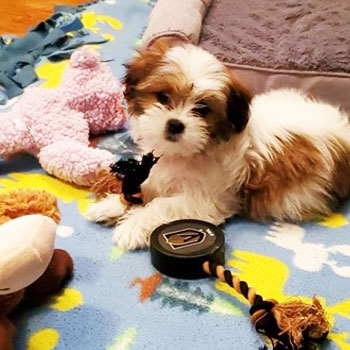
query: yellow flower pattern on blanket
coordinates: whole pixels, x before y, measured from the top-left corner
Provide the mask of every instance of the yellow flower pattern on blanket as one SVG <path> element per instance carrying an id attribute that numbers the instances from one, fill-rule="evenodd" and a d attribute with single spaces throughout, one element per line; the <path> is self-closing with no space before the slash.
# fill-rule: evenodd
<path id="1" fill-rule="evenodd" d="M 334 342 L 338 345 L 340 349 L 345 350 L 350 350 L 350 333 L 346 332 L 342 332 L 344 333 L 330 333 L 328 337 L 328 338 Z"/>
<path id="2" fill-rule="evenodd" d="M 30 336 L 27 342 L 27 350 L 50 350 L 54 349 L 57 345 L 59 341 L 60 337 L 60 335 L 58 331 L 52 328 L 46 328 L 35 332 L 35 333 Z"/>
<path id="3" fill-rule="evenodd" d="M 79 211 L 83 215 L 87 207 L 92 201 L 91 192 L 79 188 L 55 178 L 44 174 L 34 173 L 12 173 L 7 177 L 0 178 L 0 193 L 5 193 L 11 190 L 25 188 L 44 190 L 59 198 L 65 203 L 70 203 L 76 200 Z"/>
<path id="4" fill-rule="evenodd" d="M 45 63 L 43 64 L 36 69 L 36 72 L 39 78 L 45 81 L 41 86 L 41 87 L 48 88 L 55 88 L 60 84 L 63 72 L 67 68 L 69 64 L 69 60 L 63 60 L 63 61 L 55 63 L 49 63 L 51 62 Z"/>
<path id="5" fill-rule="evenodd" d="M 101 30 L 100 29 L 97 25 L 99 23 L 103 23 L 107 24 L 112 28 L 115 30 L 122 30 L 123 28 L 123 23 L 120 21 L 112 17 L 103 15 L 96 14 L 94 11 L 88 11 L 83 13 L 81 20 L 85 28 L 92 31 L 92 32 L 97 33 Z"/>
<path id="6" fill-rule="evenodd" d="M 340 213 L 333 213 L 333 214 L 323 220 L 324 221 L 319 222 L 320 225 L 323 226 L 331 228 L 339 228 L 348 225 L 349 223 L 346 217 Z"/>
<path id="7" fill-rule="evenodd" d="M 242 251 L 234 251 L 232 255 L 234 259 L 228 260 L 227 265 L 234 269 L 241 280 L 246 281 L 248 285 L 254 287 L 258 293 L 264 298 L 270 298 L 275 299 L 281 302 L 291 298 L 293 296 L 285 294 L 284 289 L 289 277 L 289 269 L 284 263 L 274 258 L 250 252 Z M 329 321 L 334 327 L 336 315 L 349 319 L 350 317 L 350 298 L 339 302 L 333 305 L 327 305 L 327 301 L 320 297 L 320 301 L 325 308 L 329 318 Z M 350 350 L 350 342 L 345 341 L 350 339 L 350 332 L 337 333 L 331 332 L 328 338 L 335 342 L 342 350 Z M 225 283 L 217 282 L 216 287 L 220 290 L 233 296 L 247 305 L 248 301 Z M 311 303 L 311 298 L 303 296 L 298 296 L 298 298 L 307 303 Z M 265 269 L 268 265 L 268 276 Z"/>
<path id="8" fill-rule="evenodd" d="M 82 305 L 84 301 L 82 293 L 79 290 L 70 288 L 66 288 L 58 295 L 53 297 L 54 299 L 50 307 L 51 308 L 61 312 L 66 312 L 76 308 Z"/>

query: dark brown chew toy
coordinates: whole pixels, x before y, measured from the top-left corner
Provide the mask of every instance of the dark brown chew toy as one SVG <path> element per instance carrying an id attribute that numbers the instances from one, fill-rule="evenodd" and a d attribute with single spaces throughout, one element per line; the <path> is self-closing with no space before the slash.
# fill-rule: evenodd
<path id="1" fill-rule="evenodd" d="M 98 171 L 96 182 L 92 185 L 91 189 L 98 199 L 104 198 L 110 194 L 122 194 L 121 198 L 127 205 L 138 204 L 143 204 L 143 201 L 141 191 L 141 185 L 148 177 L 152 167 L 156 164 L 159 158 L 154 157 L 152 153 L 147 154 L 142 156 L 141 162 L 135 159 L 120 160 L 115 163 L 109 168 L 103 168 Z"/>
<path id="2" fill-rule="evenodd" d="M 224 268 L 224 234 L 219 228 L 209 223 L 197 220 L 179 220 L 159 227 L 151 235 L 151 256 L 152 264 L 162 273 L 178 278 L 198 278 L 208 275 L 213 276 L 226 283 L 247 299 L 251 306 L 250 313 L 255 329 L 261 334 L 270 339 L 274 350 L 301 350 L 314 349 L 314 343 L 319 343 L 326 339 L 331 326 L 326 318 L 325 312 L 317 298 L 313 299 L 312 306 L 297 300 L 280 303 L 272 299 L 265 300 L 243 281 Z"/>

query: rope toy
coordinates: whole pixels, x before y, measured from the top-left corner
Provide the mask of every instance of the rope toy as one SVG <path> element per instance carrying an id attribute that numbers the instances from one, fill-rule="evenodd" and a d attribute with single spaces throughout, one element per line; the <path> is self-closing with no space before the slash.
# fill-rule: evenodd
<path id="1" fill-rule="evenodd" d="M 255 289 L 248 286 L 246 282 L 240 280 L 238 276 L 234 275 L 222 266 L 206 261 L 203 265 L 203 270 L 209 275 L 216 277 L 222 282 L 226 283 L 247 299 L 251 306 L 249 313 L 250 313 L 253 324 L 257 332 L 270 338 L 273 345 L 273 349 L 280 350 L 312 349 L 312 343 L 320 343 L 326 339 L 330 328 L 330 324 L 326 319 L 325 311 L 317 298 L 314 297 L 311 305 L 303 303 L 300 300 L 288 301 L 284 303 L 280 303 L 273 299 L 264 300 L 260 295 L 256 293 Z"/>
<path id="2" fill-rule="evenodd" d="M 291 300 L 281 303 L 272 299 L 265 300 L 251 287 L 244 281 L 224 268 L 224 234 L 219 228 L 209 223 L 198 220 L 178 220 L 159 227 L 152 233 L 150 248 L 152 265 L 162 273 L 177 278 L 200 278 L 208 275 L 218 278 L 221 282 L 226 283 L 245 298 L 251 306 L 249 312 L 256 331 L 270 339 L 274 350 L 302 350 L 315 349 L 314 343 L 320 343 L 327 338 L 331 326 L 327 320 L 325 311 L 318 299 L 314 297 L 311 304 L 306 304 L 299 300 Z M 266 346 L 260 350 L 267 350 Z"/>
<path id="3" fill-rule="evenodd" d="M 120 160 L 111 166 L 111 172 L 120 180 L 122 184 L 121 188 L 123 196 L 125 201 L 131 204 L 143 204 L 142 196 L 141 191 L 141 185 L 148 177 L 152 167 L 158 162 L 159 158 L 154 156 L 153 153 L 147 153 L 149 154 L 143 155 L 141 161 L 135 160 L 137 159 Z"/>
<path id="4" fill-rule="evenodd" d="M 142 156 L 140 161 L 134 159 L 120 160 L 110 166 L 110 168 L 103 168 L 99 171 L 97 181 L 92 185 L 91 189 L 99 200 L 109 194 L 122 194 L 121 199 L 125 205 L 143 204 L 141 189 L 141 185 L 148 177 L 152 167 L 158 162 L 159 158 L 154 156 L 152 152 Z"/>

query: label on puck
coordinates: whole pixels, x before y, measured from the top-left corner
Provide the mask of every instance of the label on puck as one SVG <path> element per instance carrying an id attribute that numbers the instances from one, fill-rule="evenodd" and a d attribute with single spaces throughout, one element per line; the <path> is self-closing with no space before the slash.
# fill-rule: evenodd
<path id="1" fill-rule="evenodd" d="M 184 254 L 197 254 L 201 251 L 212 247 L 217 238 L 213 229 L 217 227 L 211 227 L 203 224 L 203 222 L 195 222 L 191 220 L 190 222 L 178 221 L 164 226 L 157 238 L 161 247 L 173 253 Z"/>
<path id="2" fill-rule="evenodd" d="M 216 226 L 206 222 L 197 220 L 179 220 L 159 227 L 151 234 L 151 257 L 153 265 L 161 272 L 174 277 L 185 278 L 194 278 L 203 277 L 202 264 L 207 260 L 222 264 L 224 261 L 224 233 Z"/>

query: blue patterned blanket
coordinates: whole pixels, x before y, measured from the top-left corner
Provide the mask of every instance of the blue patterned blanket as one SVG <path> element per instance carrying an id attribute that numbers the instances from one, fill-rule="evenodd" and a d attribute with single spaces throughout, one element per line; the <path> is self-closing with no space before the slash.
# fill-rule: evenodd
<path id="1" fill-rule="evenodd" d="M 88 222 L 84 216 L 84 211 L 93 198 L 90 192 L 67 184 L 44 173 L 34 158 L 22 155 L 7 162 L 0 160 L 0 193 L 18 188 L 42 188 L 57 196 L 63 219 L 58 232 L 56 247 L 68 250 L 75 261 L 74 277 L 61 293 L 42 306 L 23 311 L 14 317 L 17 327 L 16 350 L 39 350 L 140 350 L 190 350 L 194 349 L 211 350 L 239 349 L 256 350 L 265 345 L 266 340 L 256 333 L 251 324 L 248 313 L 249 307 L 244 300 L 228 287 L 212 279 L 193 281 L 175 280 L 159 274 L 151 265 L 149 251 L 124 252 L 112 244 L 112 229 Z M 240 219 L 232 220 L 223 227 L 226 233 L 226 262 L 229 267 L 264 297 L 284 301 L 294 295 L 309 302 L 315 293 L 320 297 L 333 328 L 326 343 L 321 348 L 327 350 L 350 350 L 350 202 L 346 202 L 337 212 L 322 222 L 311 222 L 299 225 L 273 223 L 262 225 Z M 82 22 L 87 29 L 110 40 L 98 48 L 105 60 L 114 59 L 108 63 L 120 79 L 124 73 L 123 63 L 132 56 L 152 7 L 148 0 L 107 0 L 88 7 L 82 14 Z M 66 61 L 54 63 L 45 61 L 35 70 L 47 88 L 57 86 L 61 74 L 66 65 Z M 119 133 L 103 141 L 101 145 L 125 156 L 127 152 L 115 146 L 125 134 Z"/>

